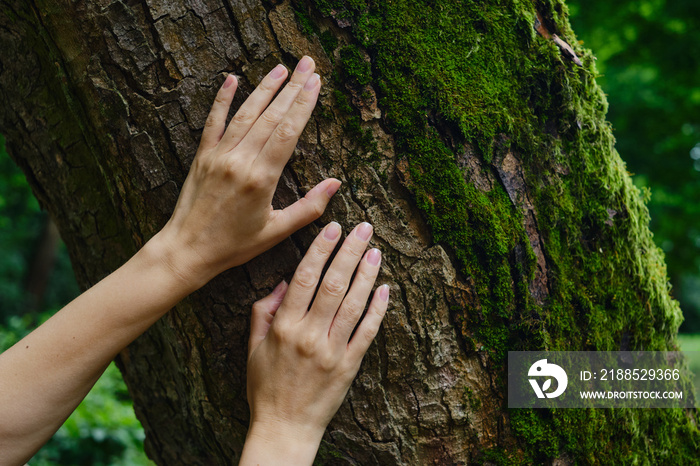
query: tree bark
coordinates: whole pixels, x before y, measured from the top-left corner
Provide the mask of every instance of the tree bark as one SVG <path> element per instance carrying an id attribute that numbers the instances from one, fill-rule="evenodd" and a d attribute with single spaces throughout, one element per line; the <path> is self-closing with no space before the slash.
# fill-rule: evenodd
<path id="1" fill-rule="evenodd" d="M 291 273 L 320 227 L 335 219 L 348 231 L 356 222 L 369 221 L 376 227 L 373 243 L 385 253 L 381 280 L 392 284 L 391 308 L 347 398 L 327 430 L 317 461 L 322 464 L 443 464 L 691 462 L 700 452 L 695 410 L 507 410 L 505 358 L 508 350 L 674 350 L 681 311 L 671 298 L 662 254 L 652 243 L 645 204 L 616 152 L 591 53 L 578 47 L 561 0 L 440 2 L 295 0 L 275 1 L 243 0 L 2 0 L 0 27 L 0 130 L 6 135 L 8 150 L 25 172 L 41 204 L 50 212 L 67 244 L 80 285 L 86 289 L 123 263 L 167 221 L 194 155 L 208 109 L 226 72 L 240 76 L 236 108 L 278 61 L 292 68 L 303 54 L 314 56 L 324 84 L 320 101 L 279 184 L 274 204 L 287 206 L 324 177 L 338 177 L 344 183 L 322 219 L 246 265 L 224 273 L 176 307 L 120 355 L 120 366 L 147 434 L 146 453 L 159 464 L 231 464 L 239 457 L 246 433 L 245 355 L 250 306 Z"/>

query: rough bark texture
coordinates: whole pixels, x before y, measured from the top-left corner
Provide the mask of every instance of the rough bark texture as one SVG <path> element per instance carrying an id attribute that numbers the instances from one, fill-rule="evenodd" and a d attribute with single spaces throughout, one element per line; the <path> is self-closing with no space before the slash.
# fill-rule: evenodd
<path id="1" fill-rule="evenodd" d="M 236 107 L 278 61 L 292 67 L 304 53 L 315 57 L 324 85 L 319 104 L 280 183 L 275 202 L 286 206 L 327 175 L 343 179 L 344 185 L 321 220 L 245 266 L 226 272 L 176 307 L 120 355 L 121 367 L 146 432 L 146 451 L 159 464 L 231 464 L 240 455 L 248 419 L 245 389 L 245 347 L 250 305 L 291 273 L 319 228 L 334 218 L 347 228 L 363 220 L 375 225 L 374 244 L 385 252 L 382 279 L 392 285 L 392 304 L 384 325 L 344 403 L 328 429 L 317 461 L 326 464 L 400 464 L 689 462 L 700 454 L 695 412 L 675 410 L 506 410 L 505 359 L 508 350 L 673 349 L 681 312 L 670 297 L 663 258 L 650 239 L 646 209 L 614 149 L 590 52 L 579 50 L 559 0 L 419 2 L 204 0 L 1 0 L 0 31 L 0 129 L 7 137 L 8 149 L 26 173 L 39 200 L 55 220 L 70 251 L 78 280 L 86 288 L 118 267 L 167 221 L 193 156 L 211 102 L 226 72 L 241 77 Z"/>

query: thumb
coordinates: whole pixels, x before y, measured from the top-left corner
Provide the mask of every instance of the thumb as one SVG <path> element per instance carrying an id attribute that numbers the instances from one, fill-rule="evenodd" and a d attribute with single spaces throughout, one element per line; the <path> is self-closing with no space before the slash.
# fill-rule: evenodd
<path id="1" fill-rule="evenodd" d="M 342 182 L 334 178 L 329 178 L 318 184 L 312 189 L 300 200 L 280 211 L 276 211 L 277 217 L 274 231 L 278 241 L 288 237 L 294 232 L 307 225 L 321 216 L 333 195 L 337 192 Z"/>
<path id="2" fill-rule="evenodd" d="M 283 279 L 269 295 L 254 303 L 252 307 L 251 326 L 248 353 L 249 357 L 266 336 L 275 315 L 288 289 L 288 284 Z"/>

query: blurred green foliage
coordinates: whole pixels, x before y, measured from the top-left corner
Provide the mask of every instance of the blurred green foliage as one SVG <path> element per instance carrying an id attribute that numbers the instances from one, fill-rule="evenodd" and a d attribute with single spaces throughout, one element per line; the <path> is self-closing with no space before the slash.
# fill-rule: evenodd
<path id="1" fill-rule="evenodd" d="M 23 174 L 5 151 L 4 139 L 0 134 L 0 326 L 9 316 L 25 314 L 29 298 L 24 289 L 25 280 L 32 258 L 47 218 L 46 212 L 42 211 Z M 47 288 L 41 308 L 58 310 L 78 294 L 79 289 L 74 277 L 65 245 L 61 242 L 53 270 Z"/>
<path id="2" fill-rule="evenodd" d="M 27 312 L 28 297 L 24 290 L 24 284 L 31 259 L 46 220 L 46 213 L 41 210 L 20 170 L 9 157 L 4 148 L 4 141 L 0 135 L 0 353 L 14 344 L 76 296 L 79 291 L 64 244 L 59 246 L 58 256 L 40 307 Z M 144 432 L 134 413 L 132 403 L 125 384 L 116 366 L 112 363 L 87 397 L 48 443 L 30 461 L 30 466 L 67 465 L 150 465 L 143 449 Z"/>
<path id="3" fill-rule="evenodd" d="M 686 352 L 686 356 L 688 360 L 688 367 L 694 375 L 693 382 L 695 389 L 695 399 L 700 401 L 700 334 L 681 334 L 678 339 L 680 348 L 680 350 Z"/>
<path id="4" fill-rule="evenodd" d="M 154 465 L 144 454 L 143 443 L 145 436 L 142 426 L 135 417 L 131 400 L 121 375 L 113 362 L 85 399 L 54 436 L 32 459 L 31 466 L 70 465 L 95 465 L 129 466 Z"/>
<path id="5" fill-rule="evenodd" d="M 143 450 L 144 432 L 133 411 L 132 403 L 125 384 L 116 366 L 112 363 L 85 399 L 53 437 L 29 462 L 30 466 L 77 465 L 91 465 L 95 466 L 110 465 L 130 465 L 137 466 L 154 464 L 147 459 Z M 33 315 L 13 316 L 8 318 L 5 325 L 0 327 L 0 353 L 6 350 L 30 332 L 37 324 L 41 324 L 51 316 L 52 312 L 43 312 L 36 323 Z"/>
<path id="6" fill-rule="evenodd" d="M 700 333 L 700 2 L 696 0 L 567 0 L 573 29 L 586 47 L 591 49 L 597 58 L 598 81 L 607 94 L 609 103 L 609 120 L 613 125 L 618 149 L 637 185 L 651 188 L 650 210 L 652 230 L 658 245 L 665 251 L 674 297 L 679 300 L 686 319 L 680 331 Z"/>

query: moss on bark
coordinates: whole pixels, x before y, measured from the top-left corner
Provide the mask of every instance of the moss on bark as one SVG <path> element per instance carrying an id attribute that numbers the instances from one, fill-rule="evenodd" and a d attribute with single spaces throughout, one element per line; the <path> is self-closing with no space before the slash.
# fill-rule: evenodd
<path id="1" fill-rule="evenodd" d="M 476 307 L 458 310 L 471 348 L 488 350 L 498 364 L 504 362 L 508 350 L 678 350 L 675 336 L 682 318 L 678 305 L 670 296 L 663 254 L 652 242 L 644 193 L 634 187 L 615 148 L 610 126 L 605 120 L 607 101 L 595 81 L 594 56 L 587 50 L 575 47 L 584 64 L 578 67 L 553 41 L 536 33 L 535 25 L 538 14 L 547 29 L 575 46 L 577 42 L 568 22 L 566 6 L 560 1 L 468 1 L 450 2 L 404 1 L 382 2 L 315 0 L 315 15 L 333 18 L 340 27 L 351 27 L 356 42 L 341 46 L 339 66 L 348 83 L 359 87 L 372 83 L 401 156 L 407 163 L 407 182 L 432 231 L 434 241 L 448 246 L 459 262 L 461 274 L 473 280 L 479 298 Z M 524 452 L 490 452 L 483 459 L 499 463 L 541 461 L 566 456 L 582 463 L 686 463 L 698 459 L 700 436 L 690 414 L 679 410 L 511 410 L 511 425 L 522 441 Z M 500 178 L 494 161 L 508 152 L 519 160 L 547 266 L 547 297 L 540 303 L 529 292 L 538 264 L 522 204 L 515 201 L 503 177 L 488 190 L 478 189 L 459 164 L 466 150 L 476 154 L 493 178 Z"/>
<path id="2" fill-rule="evenodd" d="M 475 0 L 448 2 L 297 0 L 289 2 L 228 1 L 213 9 L 208 2 L 117 2 L 104 9 L 99 3 L 59 1 L 52 11 L 16 0 L 9 3 L 21 14 L 3 21 L 3 57 L 0 126 L 12 130 L 12 147 L 50 211 L 58 218 L 86 286 L 118 265 L 168 218 L 223 71 L 240 72 L 241 93 L 248 93 L 278 58 L 291 67 L 303 53 L 313 53 L 326 80 L 319 108 L 283 178 L 276 203 L 289 204 L 325 175 L 345 180 L 324 221 L 375 222 L 377 243 L 385 252 L 385 275 L 394 285 L 392 309 L 321 449 L 318 462 L 334 464 L 546 463 L 692 463 L 700 451 L 695 412 L 656 410 L 504 410 L 503 403 L 506 351 L 521 349 L 673 349 L 681 312 L 670 297 L 662 255 L 652 244 L 643 194 L 633 187 L 615 150 L 591 53 L 577 48 L 584 64 L 579 68 L 550 40 L 534 31 L 538 12 L 545 29 L 576 45 L 561 1 Z M 149 452 L 162 464 L 236 462 L 248 420 L 243 388 L 248 307 L 283 277 L 288 279 L 315 232 L 314 226 L 244 268 L 231 270 L 178 306 L 123 354 L 124 372 L 147 430 Z"/>

